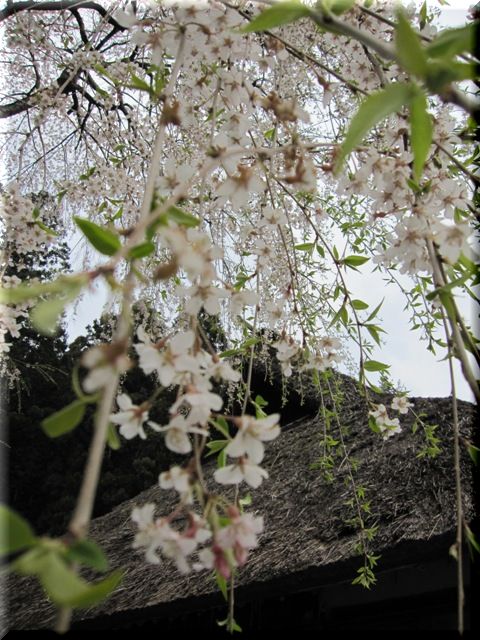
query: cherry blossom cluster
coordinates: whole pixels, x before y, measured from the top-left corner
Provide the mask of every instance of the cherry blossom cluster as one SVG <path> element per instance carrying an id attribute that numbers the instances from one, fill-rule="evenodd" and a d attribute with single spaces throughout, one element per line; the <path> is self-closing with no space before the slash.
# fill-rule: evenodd
<path id="1" fill-rule="evenodd" d="M 386 407 L 382 404 L 377 404 L 373 410 L 369 411 L 369 414 L 375 421 L 376 426 L 379 430 L 384 440 L 388 439 L 394 435 L 401 432 L 401 426 L 398 418 L 389 418 Z M 392 399 L 391 408 L 401 414 L 407 414 L 409 409 L 413 404 L 404 396 L 396 396 Z"/>
<path id="2" fill-rule="evenodd" d="M 401 432 L 401 427 L 398 418 L 389 418 L 386 407 L 382 404 L 378 404 L 374 410 L 370 410 L 369 414 L 375 421 L 376 426 L 378 429 L 384 440 L 386 440 L 396 434 Z"/>
<path id="3" fill-rule="evenodd" d="M 218 515 L 218 497 L 208 491 L 208 499 L 195 457 L 200 453 L 198 440 L 192 443 L 192 436 L 207 439 L 210 434 L 210 428 L 223 405 L 223 398 L 211 391 L 211 379 L 237 383 L 241 375 L 222 360 L 199 347 L 195 331 L 187 330 L 153 344 L 142 327 L 137 332 L 138 342 L 134 345 L 143 371 L 147 374 L 155 373 L 162 386 L 179 385 L 179 394 L 170 409 L 169 425 L 161 426 L 149 419 L 149 401 L 136 406 L 125 392 L 116 397 L 119 411 L 110 415 L 110 422 L 119 425 L 120 434 L 127 439 L 146 436 L 145 424 L 155 431 L 164 433 L 167 448 L 178 454 L 195 454 L 186 467 L 174 466 L 159 475 L 160 488 L 177 490 L 180 503 L 171 516 L 153 521 L 154 504 L 134 509 L 132 517 L 139 527 L 134 547 L 146 547 L 146 561 L 158 563 L 157 550 L 166 558 L 174 559 L 180 571 L 185 572 L 191 568 L 186 558 L 198 550 L 197 545 L 211 540 L 211 544 L 199 551 L 195 569 L 214 568 L 225 577 L 246 561 L 249 550 L 257 546 L 256 536 L 263 528 L 263 519 L 240 513 L 235 505 L 230 504 L 222 510 L 227 514 L 228 523 L 221 524 Z M 280 433 L 278 413 L 259 419 L 245 415 L 230 419 L 238 432 L 225 446 L 225 454 L 236 461 L 232 464 L 225 464 L 213 473 L 216 483 L 227 485 L 238 485 L 244 481 L 252 488 L 257 488 L 268 474 L 260 465 L 264 456 L 264 442 L 275 439 Z M 121 367 L 113 352 L 108 354 L 104 345 L 87 352 L 83 364 L 87 367 L 91 362 L 94 367 L 84 381 L 84 388 L 89 391 L 107 382 L 109 366 Z M 171 525 L 176 516 L 185 512 L 188 519 L 188 525 L 182 533 Z M 199 491 L 202 496 L 203 516 L 196 514 L 191 508 Z"/>
<path id="4" fill-rule="evenodd" d="M 228 508 L 224 520 L 229 522 L 211 531 L 206 522 L 189 511 L 187 526 L 181 532 L 171 526 L 171 519 L 167 518 L 154 519 L 155 504 L 148 503 L 141 507 L 137 507 L 133 510 L 132 519 L 139 526 L 134 542 L 134 548 L 144 548 L 146 560 L 153 564 L 160 564 L 159 552 L 166 558 L 175 562 L 178 570 L 182 573 L 188 573 L 193 566 L 194 570 L 214 569 L 227 580 L 235 569 L 245 564 L 250 551 L 258 546 L 257 536 L 263 531 L 263 518 L 241 512 L 233 505 Z M 196 552 L 199 558 L 192 563 L 189 557 Z M 209 546 L 198 549 L 199 545 L 209 542 Z"/>
<path id="5" fill-rule="evenodd" d="M 279 341 L 273 343 L 272 345 L 277 351 L 276 357 L 280 363 L 283 375 L 286 377 L 291 377 L 294 364 L 302 371 L 312 371 L 310 370 L 324 371 L 332 366 L 341 360 L 341 355 L 337 352 L 341 347 L 341 343 L 337 338 L 324 336 L 313 343 L 314 350 L 304 350 L 292 337 L 284 335 Z"/>
<path id="6" fill-rule="evenodd" d="M 40 251 L 53 240 L 46 230 L 40 211 L 28 197 L 22 196 L 17 185 L 13 185 L 10 189 L 3 194 L 1 207 L 3 222 L 3 243 L 5 267 L 14 265 L 21 268 L 23 257 L 27 253 Z M 6 337 L 18 338 L 21 321 L 27 316 L 32 304 L 28 301 L 14 305 L 0 304 L 0 353 L 8 353 L 10 344 L 6 341 Z M 7 289 L 18 286 L 21 282 L 18 277 L 2 275 L 2 287 Z"/>

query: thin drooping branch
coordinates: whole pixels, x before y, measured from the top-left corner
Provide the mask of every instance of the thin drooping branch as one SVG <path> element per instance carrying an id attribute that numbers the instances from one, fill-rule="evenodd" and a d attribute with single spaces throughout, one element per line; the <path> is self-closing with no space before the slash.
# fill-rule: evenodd
<path id="1" fill-rule="evenodd" d="M 120 382 L 120 372 L 114 371 L 103 391 L 95 419 L 95 431 L 90 448 L 79 495 L 73 515 L 68 527 L 69 531 L 76 537 L 82 538 L 87 534 L 92 514 L 106 443 L 110 415 Z M 150 212 L 156 181 L 159 173 L 161 153 L 165 134 L 166 123 L 160 115 L 156 138 L 140 212 L 140 219 L 148 217 Z M 122 347 L 125 354 L 128 348 L 131 325 L 130 321 L 132 310 L 132 297 L 135 281 L 133 268 L 129 269 L 123 289 L 122 310 L 116 330 L 112 341 Z M 175 64 L 166 89 L 164 106 L 168 104 L 168 99 L 172 93 L 183 61 L 184 37 L 182 37 L 178 49 Z M 59 613 L 56 630 L 63 633 L 68 630 L 71 618 L 71 608 L 62 608 Z"/>
<path id="2" fill-rule="evenodd" d="M 458 407 L 455 380 L 453 365 L 452 342 L 449 336 L 448 327 L 444 312 L 442 311 L 442 317 L 446 339 L 448 347 L 448 361 L 451 384 L 453 423 L 454 457 L 455 483 L 456 505 L 456 536 L 455 547 L 457 566 L 457 608 L 458 632 L 463 635 L 464 627 L 464 604 L 465 600 L 464 587 L 463 564 L 463 512 L 460 455 L 460 441 Z"/>
<path id="3" fill-rule="evenodd" d="M 457 318 L 451 318 L 449 314 L 448 319 L 451 328 L 452 338 L 455 348 L 456 355 L 460 361 L 463 374 L 477 401 L 480 402 L 480 391 L 479 386 L 469 361 L 457 321 Z M 445 286 L 445 281 L 443 277 L 432 240 L 428 239 L 426 241 L 429 256 L 433 271 L 434 286 L 438 289 Z"/>

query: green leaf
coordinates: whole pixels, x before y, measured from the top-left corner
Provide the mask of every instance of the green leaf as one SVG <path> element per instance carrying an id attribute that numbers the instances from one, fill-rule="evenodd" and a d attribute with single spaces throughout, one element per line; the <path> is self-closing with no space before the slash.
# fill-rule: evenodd
<path id="1" fill-rule="evenodd" d="M 230 438 L 230 434 L 228 424 L 226 420 L 222 417 L 221 416 L 211 421 L 217 430 L 228 439 Z"/>
<path id="2" fill-rule="evenodd" d="M 367 371 L 371 372 L 384 371 L 390 368 L 390 365 L 385 364 L 380 362 L 371 360 L 368 360 L 364 362 L 364 369 Z"/>
<path id="3" fill-rule="evenodd" d="M 114 255 L 122 246 L 119 238 L 115 233 L 94 223 L 89 220 L 75 216 L 74 221 L 95 249 L 105 255 Z"/>
<path id="4" fill-rule="evenodd" d="M 243 348 L 241 349 L 246 349 L 260 342 L 260 340 L 259 338 L 251 337 L 244 341 L 241 346 Z"/>
<path id="5" fill-rule="evenodd" d="M 226 358 L 241 354 L 243 353 L 243 349 L 239 348 L 237 349 L 231 349 L 220 353 L 219 356 L 221 358 Z"/>
<path id="6" fill-rule="evenodd" d="M 370 429 L 375 433 L 379 433 L 381 432 L 379 426 L 377 425 L 375 417 L 370 415 L 368 418 L 368 424 Z"/>
<path id="7" fill-rule="evenodd" d="M 96 169 L 95 165 L 91 167 L 89 167 L 85 173 L 81 174 L 79 178 L 83 181 L 87 180 L 95 173 Z"/>
<path id="8" fill-rule="evenodd" d="M 150 241 L 146 241 L 134 247 L 129 251 L 128 256 L 131 259 L 140 259 L 148 256 L 154 253 L 155 247 L 154 243 Z"/>
<path id="9" fill-rule="evenodd" d="M 475 44 L 475 33 L 479 23 L 474 23 L 463 27 L 451 29 L 447 29 L 441 32 L 427 45 L 426 50 L 427 55 L 432 58 L 452 58 L 457 55 L 466 52 L 474 54 Z"/>
<path id="10" fill-rule="evenodd" d="M 372 324 L 364 324 L 365 327 L 369 332 L 372 337 L 379 346 L 381 345 L 381 340 L 379 335 L 379 331 L 384 332 L 382 328 Z"/>
<path id="11" fill-rule="evenodd" d="M 206 446 L 210 449 L 210 451 L 207 455 L 207 457 L 211 455 L 215 454 L 219 452 L 227 446 L 229 442 L 229 440 L 216 440 L 208 442 Z"/>
<path id="12" fill-rule="evenodd" d="M 247 493 L 244 497 L 239 499 L 239 504 L 242 508 L 248 506 L 250 506 L 252 503 L 252 497 L 250 493 Z"/>
<path id="13" fill-rule="evenodd" d="M 120 449 L 121 445 L 121 441 L 118 434 L 117 427 L 113 424 L 109 422 L 107 433 L 107 444 L 112 450 L 116 450 Z"/>
<path id="14" fill-rule="evenodd" d="M 357 299 L 353 299 L 355 300 L 351 300 L 351 306 L 356 310 L 364 310 L 368 308 L 370 306 L 365 302 L 364 301 Z"/>
<path id="15" fill-rule="evenodd" d="M 49 336 L 53 336 L 57 329 L 58 322 L 65 309 L 66 305 L 76 299 L 80 293 L 83 287 L 83 283 L 74 281 L 67 284 L 64 289 L 62 296 L 50 298 L 40 302 L 30 311 L 30 320 L 39 333 Z"/>
<path id="16" fill-rule="evenodd" d="M 369 260 L 369 258 L 365 256 L 353 255 L 343 258 L 340 262 L 340 264 L 344 264 L 352 268 L 363 265 L 365 263 Z"/>
<path id="17" fill-rule="evenodd" d="M 82 565 L 88 566 L 99 571 L 103 572 L 108 569 L 108 562 L 106 557 L 102 550 L 93 541 L 87 540 L 78 540 L 70 546 L 66 555 L 67 559 L 70 561 L 76 562 Z"/>
<path id="18" fill-rule="evenodd" d="M 52 282 L 48 282 L 35 284 L 22 284 L 14 288 L 4 288 L 0 290 L 0 303 L 9 304 L 16 304 L 50 294 L 61 293 L 73 286 L 79 285 L 83 286 L 88 283 L 88 276 L 82 274 L 71 277 L 61 277 Z"/>
<path id="19" fill-rule="evenodd" d="M 467 450 L 470 457 L 475 465 L 477 465 L 479 460 L 480 448 L 476 447 L 476 446 L 469 442 L 467 444 Z"/>
<path id="20" fill-rule="evenodd" d="M 44 419 L 41 423 L 42 428 L 47 435 L 52 438 L 58 437 L 73 430 L 83 419 L 85 411 L 85 404 L 83 400 L 76 400 L 71 403 L 59 411 Z"/>
<path id="21" fill-rule="evenodd" d="M 230 621 L 229 628 L 229 632 L 234 632 L 234 631 L 242 633 L 242 629 L 234 619 Z"/>
<path id="22" fill-rule="evenodd" d="M 131 83 L 132 87 L 140 90 L 143 91 L 150 93 L 151 90 L 149 84 L 145 81 L 137 76 L 133 74 L 131 76 Z"/>
<path id="23" fill-rule="evenodd" d="M 50 551 L 48 559 L 39 575 L 40 581 L 50 597 L 57 605 L 82 608 L 97 604 L 113 591 L 119 583 L 122 577 L 121 572 L 117 571 L 98 583 L 91 585 L 78 576 L 56 553 Z"/>
<path id="24" fill-rule="evenodd" d="M 42 222 L 39 220 L 35 220 L 35 224 L 41 229 L 48 235 L 50 236 L 57 237 L 59 236 L 59 233 L 50 228 Z"/>
<path id="25" fill-rule="evenodd" d="M 256 395 L 255 400 L 254 398 L 254 403 L 261 408 L 269 405 L 268 401 L 264 399 L 261 395 Z"/>
<path id="26" fill-rule="evenodd" d="M 438 296 L 441 296 L 441 294 L 448 294 L 456 287 L 464 285 L 466 281 L 467 282 L 471 275 L 471 273 L 467 273 L 462 276 L 442 286 L 435 289 L 427 294 L 426 297 L 427 300 L 432 300 Z"/>
<path id="27" fill-rule="evenodd" d="M 168 210 L 159 216 L 159 222 L 164 225 L 168 224 L 168 220 L 171 220 L 176 223 L 183 226 L 188 227 L 197 227 L 200 223 L 200 219 L 187 212 L 179 207 L 175 206 L 170 206 Z"/>
<path id="28" fill-rule="evenodd" d="M 345 312 L 346 310 L 345 306 L 345 302 L 340 308 L 333 318 L 329 325 L 329 328 L 335 325 L 340 321 L 344 322 Z M 348 315 L 347 313 L 347 317 L 348 319 Z"/>
<path id="29" fill-rule="evenodd" d="M 427 59 L 425 51 L 421 44 L 420 39 L 411 26 L 403 11 L 399 11 L 397 17 L 397 23 L 395 31 L 395 43 L 397 58 L 401 66 L 408 72 L 421 78 L 425 77 L 427 70 Z"/>
<path id="30" fill-rule="evenodd" d="M 382 305 L 384 301 L 384 299 L 382 299 L 382 300 L 378 305 L 372 312 L 367 319 L 367 322 L 371 321 L 374 317 L 375 318 Z"/>
<path id="31" fill-rule="evenodd" d="M 272 128 L 264 132 L 264 137 L 268 140 L 273 140 L 275 135 L 275 128 Z"/>
<path id="32" fill-rule="evenodd" d="M 257 32 L 273 29 L 272 28 L 290 23 L 302 18 L 310 15 L 310 9 L 299 2 L 294 0 L 279 2 L 268 8 L 256 17 L 247 25 L 240 30 L 244 33 Z"/>
<path id="33" fill-rule="evenodd" d="M 302 244 L 298 244 L 294 246 L 295 250 L 299 251 L 303 251 L 311 253 L 315 247 L 315 243 L 304 243 Z"/>
<path id="34" fill-rule="evenodd" d="M 24 548 L 30 547 L 35 544 L 37 540 L 33 531 L 28 522 L 15 512 L 4 505 L 0 505 L 0 555 L 4 555 L 9 554 Z"/>
<path id="35" fill-rule="evenodd" d="M 419 15 L 420 20 L 419 25 L 421 30 L 426 26 L 428 14 L 427 13 L 428 9 L 426 0 L 425 0 L 420 10 Z"/>
<path id="36" fill-rule="evenodd" d="M 223 596 L 226 601 L 228 600 L 228 596 L 227 583 L 226 579 L 217 571 L 215 573 L 215 577 L 217 585 L 219 588 Z"/>
<path id="37" fill-rule="evenodd" d="M 61 297 L 63 298 L 54 298 L 40 302 L 30 313 L 30 320 L 39 333 L 50 336 L 54 335 L 57 327 L 58 321 L 63 312 L 66 305 L 69 301 L 68 299 Z"/>
<path id="38" fill-rule="evenodd" d="M 420 181 L 427 156 L 432 142 L 433 132 L 433 125 L 431 117 L 427 110 L 427 100 L 425 95 L 422 93 L 412 99 L 410 106 L 411 143 L 414 157 L 413 162 L 413 174 L 416 181 Z"/>
<path id="39" fill-rule="evenodd" d="M 349 127 L 335 164 L 334 173 L 338 173 L 347 157 L 363 140 L 369 131 L 376 125 L 385 119 L 390 114 L 400 110 L 402 106 L 410 101 L 412 90 L 412 85 L 405 83 L 394 83 L 389 85 L 383 90 L 373 93 L 364 100 L 352 120 Z"/>
<path id="40" fill-rule="evenodd" d="M 473 532 L 468 525 L 465 524 L 465 531 L 467 542 L 469 546 L 471 552 L 474 551 L 478 554 L 480 554 L 480 544 L 476 538 Z"/>
<path id="41" fill-rule="evenodd" d="M 355 4 L 356 0 L 329 0 L 327 5 L 324 1 L 324 6 L 330 11 L 336 15 L 340 15 L 351 9 Z"/>
<path id="42" fill-rule="evenodd" d="M 42 571 L 48 562 L 50 551 L 42 545 L 37 544 L 37 545 L 25 552 L 11 564 L 11 569 L 21 575 L 37 575 Z"/>
<path id="43" fill-rule="evenodd" d="M 435 93 L 441 93 L 451 83 L 470 79 L 475 80 L 478 76 L 477 68 L 474 64 L 466 63 L 460 63 L 444 60 L 433 61 L 429 64 L 428 71 L 425 81 L 425 83 L 430 92 Z"/>
<path id="44" fill-rule="evenodd" d="M 225 449 L 224 449 L 220 451 L 220 452 L 217 459 L 217 466 L 218 468 L 222 468 L 226 466 L 227 459 L 227 455 L 226 454 Z"/>

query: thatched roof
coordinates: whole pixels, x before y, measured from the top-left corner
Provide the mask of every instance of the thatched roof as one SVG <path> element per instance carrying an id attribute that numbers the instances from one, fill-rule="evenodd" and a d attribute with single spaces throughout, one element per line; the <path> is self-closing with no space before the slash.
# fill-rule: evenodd
<path id="1" fill-rule="evenodd" d="M 264 465 L 271 477 L 252 493 L 253 503 L 249 510 L 264 515 L 265 527 L 259 548 L 255 549 L 238 576 L 239 598 L 244 594 L 254 597 L 267 589 L 269 593 L 294 592 L 312 585 L 352 580 L 361 561 L 352 548 L 357 540 L 356 531 L 345 522 L 352 514 L 345 502 L 352 497 L 351 490 L 343 481 L 347 473 L 347 464 L 340 464 L 333 483 L 327 483 L 318 470 L 310 467 L 321 455 L 319 443 L 323 432 L 323 423 L 318 417 L 306 417 L 285 426 L 280 437 L 268 447 Z M 372 520 L 378 524 L 378 533 L 373 543 L 373 552 L 383 555 L 377 571 L 413 562 L 440 553 L 446 554 L 454 540 L 455 518 L 454 479 L 452 447 L 451 405 L 450 399 L 412 398 L 416 414 L 423 414 L 427 424 L 438 424 L 437 432 L 441 439 L 442 453 L 434 459 L 416 457 L 424 442 L 421 428 L 413 435 L 411 414 L 402 417 L 403 432 L 385 442 L 368 428 L 365 404 L 352 385 L 346 384 L 340 422 L 346 429 L 345 439 L 350 453 L 359 463 L 356 479 L 365 489 L 371 500 Z M 159 505 L 157 515 L 168 512 L 173 496 L 155 486 L 117 507 L 109 514 L 94 520 L 90 535 L 106 550 L 112 568 L 122 567 L 125 573 L 122 583 L 109 599 L 96 608 L 75 612 L 74 621 L 82 624 L 94 619 L 98 627 L 115 628 L 139 619 L 145 619 L 222 604 L 222 599 L 210 573 L 180 575 L 168 560 L 159 566 L 146 565 L 142 553 L 131 548 L 134 532 L 130 517 L 133 506 L 153 501 Z M 56 613 L 37 587 L 29 580 L 15 578 L 11 587 L 9 616 L 12 629 L 38 629 L 52 624 Z M 468 434 L 475 420 L 475 408 L 467 402 L 459 402 L 461 432 Z M 470 477 L 468 465 L 464 460 L 465 506 L 467 513 L 472 513 Z M 388 404 L 391 396 L 377 397 L 377 401 Z"/>

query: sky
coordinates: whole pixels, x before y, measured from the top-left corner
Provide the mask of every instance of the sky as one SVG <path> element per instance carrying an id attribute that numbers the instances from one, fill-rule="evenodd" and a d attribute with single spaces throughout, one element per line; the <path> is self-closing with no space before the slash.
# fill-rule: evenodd
<path id="1" fill-rule="evenodd" d="M 420 339 L 420 333 L 411 331 L 408 321 L 408 314 L 403 309 L 405 302 L 400 290 L 395 287 L 386 287 L 381 274 L 372 272 L 366 265 L 358 274 L 350 270 L 348 282 L 354 297 L 368 302 L 372 309 L 385 297 L 385 302 L 379 315 L 382 321 L 381 326 L 386 330 L 385 345 L 372 354 L 372 358 L 390 364 L 389 374 L 395 384 L 399 382 L 408 390 L 411 396 L 443 397 L 451 395 L 451 388 L 447 361 L 441 361 L 445 354 L 439 352 L 436 357 L 426 349 L 426 343 Z M 107 291 L 104 286 L 94 285 L 91 291 L 85 295 L 75 307 L 75 315 L 69 313 L 68 330 L 70 339 L 83 334 L 85 326 L 100 316 L 108 299 Z M 452 27 L 465 24 L 467 12 L 472 3 L 464 0 L 451 0 L 448 7 L 443 7 L 439 22 L 442 27 Z M 454 364 L 457 393 L 458 397 L 473 402 L 473 396 L 461 372 L 456 360 Z M 478 328 L 478 311 L 474 309 L 469 300 L 460 298 L 457 302 L 468 320 Z M 438 0 L 430 0 L 429 7 L 439 6 Z M 370 374 L 371 380 L 375 383 L 379 376 Z M 355 358 L 355 350 L 352 343 L 352 352 Z"/>

